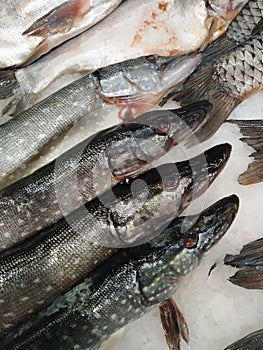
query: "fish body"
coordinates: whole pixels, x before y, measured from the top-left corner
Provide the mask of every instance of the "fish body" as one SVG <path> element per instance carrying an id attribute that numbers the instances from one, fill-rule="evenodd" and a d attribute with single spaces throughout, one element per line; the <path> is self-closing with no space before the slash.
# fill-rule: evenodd
<path id="1" fill-rule="evenodd" d="M 230 277 L 229 279 L 232 283 L 244 288 L 249 289 L 263 289 L 263 240 L 262 238 L 244 245 L 239 254 L 233 255 L 227 254 L 224 259 L 224 264 L 239 268 L 235 275 Z"/>
<path id="2" fill-rule="evenodd" d="M 0 278 L 1 282 L 0 295 L 1 304 L 0 325 L 1 334 L 25 319 L 34 312 L 48 304 L 56 297 L 69 289 L 86 275 L 90 271 L 112 253 L 117 247 L 126 247 L 145 242 L 160 232 L 160 228 L 182 212 L 190 203 L 194 199 L 201 195 L 214 180 L 223 168 L 230 156 L 231 146 L 227 144 L 222 144 L 214 147 L 194 158 L 184 162 L 164 164 L 156 168 L 149 170 L 135 179 L 117 185 L 99 197 L 87 203 L 53 225 L 43 230 L 30 240 L 24 242 L 18 246 L 4 252 L 0 255 Z"/>
<path id="3" fill-rule="evenodd" d="M 209 119 L 201 130 L 196 135 L 199 141 L 203 142 L 213 135 L 235 107 L 247 98 L 262 88 L 263 77 L 262 73 L 263 69 L 263 56 L 262 54 L 263 34 L 261 30 L 260 31 L 238 46 L 233 50 L 222 55 L 213 60 L 200 65 L 196 71 L 189 77 L 181 90 L 172 94 L 172 98 L 184 105 L 204 98 L 210 101 L 213 105 Z"/>
<path id="4" fill-rule="evenodd" d="M 259 330 L 249 334 L 243 338 L 230 345 L 225 348 L 225 350 L 261 350 L 263 347 L 263 330 Z"/>
<path id="5" fill-rule="evenodd" d="M 121 124 L 111 127 L 92 136 L 78 144 L 47 165 L 28 176 L 5 188 L 0 191 L 0 251 L 6 249 L 32 235 L 41 229 L 55 223 L 63 217 L 94 198 L 126 178 L 132 178 L 146 170 L 152 161 L 165 154 L 172 147 L 181 141 L 190 137 L 192 133 L 204 123 L 210 104 L 204 101 L 185 108 L 170 111 L 164 110 L 149 112 L 126 124 Z"/>
<path id="6" fill-rule="evenodd" d="M 114 10 L 121 2 L 121 0 L 111 0 L 107 1 L 103 0 L 53 0 L 45 1 L 41 0 L 36 2 L 32 0 L 23 0 L 18 2 L 15 0 L 9 0 L 2 4 L 0 11 L 0 69 L 21 65 L 35 60 L 55 47 L 84 31 L 100 21 Z"/>
<path id="7" fill-rule="evenodd" d="M 136 58 L 149 55 L 170 56 L 180 55 L 194 51 L 199 48 L 207 36 L 209 29 L 206 24 L 207 12 L 204 0 L 175 1 L 171 0 L 163 2 L 156 0 L 130 0 L 124 2 L 109 16 L 94 27 L 56 49 L 30 66 L 20 69 L 16 73 L 16 77 L 20 85 L 23 94 L 39 94 L 56 79 L 65 74 L 84 71 L 88 72 L 117 63 Z M 130 15 L 127 21 L 127 14 Z"/>
<path id="8" fill-rule="evenodd" d="M 230 122 L 237 125 L 240 129 L 242 135 L 241 141 L 242 141 L 256 150 L 249 156 L 253 158 L 253 160 L 248 166 L 247 170 L 241 174 L 240 174 L 238 178 L 238 182 L 242 185 L 248 185 L 258 183 L 263 181 L 263 120 L 228 120 Z"/>
<path id="9" fill-rule="evenodd" d="M 128 323 L 140 317 L 155 305 L 164 301 L 172 295 L 178 286 L 181 279 L 198 265 L 204 253 L 208 251 L 226 232 L 234 219 L 238 208 L 238 198 L 234 195 L 221 200 L 199 214 L 198 218 L 194 217 L 183 217 L 173 220 L 165 230 L 155 239 L 144 245 L 119 251 L 104 263 L 87 275 L 84 281 L 56 300 L 46 309 L 35 315 L 28 321 L 12 332 L 1 342 L 3 350 L 8 349 L 34 349 L 43 350 L 48 348 L 61 350 L 82 349 L 90 350 L 98 348 L 103 341 L 116 331 Z M 182 234 L 182 224 L 186 224 L 187 230 Z"/>

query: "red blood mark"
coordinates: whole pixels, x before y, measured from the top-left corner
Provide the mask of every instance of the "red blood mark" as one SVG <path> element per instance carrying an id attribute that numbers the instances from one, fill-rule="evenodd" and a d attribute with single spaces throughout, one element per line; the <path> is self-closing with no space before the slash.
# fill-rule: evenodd
<path id="1" fill-rule="evenodd" d="M 167 8 L 169 4 L 168 2 L 160 2 L 162 3 L 158 3 L 158 8 L 162 11 L 166 11 Z"/>

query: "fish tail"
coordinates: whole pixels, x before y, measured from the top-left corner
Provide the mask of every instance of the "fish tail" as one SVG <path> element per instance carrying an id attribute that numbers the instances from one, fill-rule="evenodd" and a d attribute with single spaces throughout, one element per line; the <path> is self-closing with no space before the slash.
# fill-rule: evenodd
<path id="1" fill-rule="evenodd" d="M 248 266 L 241 268 L 235 275 L 230 277 L 229 280 L 232 283 L 246 289 L 263 289 L 263 266 L 256 266 L 258 267 L 251 266 Z"/>
<path id="2" fill-rule="evenodd" d="M 14 69 L 7 69 L 9 70 L 4 70 L 0 71 L 0 99 L 5 99 L 10 97 L 14 95 L 15 91 L 19 88 L 19 84 L 16 78 Z"/>
<path id="3" fill-rule="evenodd" d="M 170 96 L 174 100 L 181 103 L 182 105 L 189 104 L 202 100 L 208 100 L 212 105 L 207 122 L 205 124 L 196 134 L 196 136 L 199 142 L 203 142 L 210 138 L 227 118 L 233 110 L 242 100 L 232 95 L 221 86 L 213 63 L 210 63 L 199 68 L 186 82 L 182 90 L 174 93 Z M 191 146 L 191 143 L 186 145 Z"/>

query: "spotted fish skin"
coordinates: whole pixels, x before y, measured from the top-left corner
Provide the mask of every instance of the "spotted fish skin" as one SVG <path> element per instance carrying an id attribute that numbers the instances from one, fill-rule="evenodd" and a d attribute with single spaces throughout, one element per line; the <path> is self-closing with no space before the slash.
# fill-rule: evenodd
<path id="1" fill-rule="evenodd" d="M 225 348 L 225 350 L 259 350 L 263 348 L 263 330 L 259 330 L 249 334 L 243 338 L 230 345 Z"/>
<path id="2" fill-rule="evenodd" d="M 116 331 L 128 323 L 140 317 L 155 305 L 167 299 L 176 289 L 182 277 L 186 275 L 197 266 L 204 254 L 226 233 L 237 213 L 239 200 L 233 195 L 219 201 L 199 214 L 198 218 L 194 216 L 177 218 L 156 238 L 148 243 L 140 246 L 119 251 L 87 276 L 84 281 L 56 300 L 45 310 L 35 315 L 27 322 L 11 333 L 1 342 L 3 350 L 42 350 L 46 349 L 71 350 L 75 349 L 84 350 L 97 349 L 103 341 Z M 183 224 L 187 229 L 184 233 L 180 232 Z"/>
<path id="3" fill-rule="evenodd" d="M 96 266 L 113 253 L 113 248 L 132 246 L 147 241 L 160 232 L 159 228 L 166 222 L 179 215 L 190 203 L 207 189 L 224 167 L 231 153 L 231 147 L 228 143 L 213 147 L 202 154 L 187 161 L 164 164 L 149 170 L 135 179 L 118 184 L 101 196 L 87 203 L 57 223 L 43 230 L 39 234 L 15 248 L 8 250 L 0 255 L 0 300 L 1 304 L 0 325 L 0 332 L 4 332 L 26 319 L 35 311 L 39 310 L 49 303 L 62 293 L 67 291 Z"/>

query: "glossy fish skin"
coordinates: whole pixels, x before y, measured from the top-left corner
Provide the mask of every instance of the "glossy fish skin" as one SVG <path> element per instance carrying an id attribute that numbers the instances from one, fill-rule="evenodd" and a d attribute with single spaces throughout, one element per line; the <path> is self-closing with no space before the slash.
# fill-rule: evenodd
<path id="1" fill-rule="evenodd" d="M 187 80 L 182 89 L 182 90 L 171 94 L 173 99 L 181 103 L 182 105 L 205 99 L 209 100 L 213 106 L 208 120 L 204 126 L 196 135 L 199 141 L 202 142 L 210 138 L 227 118 L 234 108 L 244 100 L 262 88 L 263 84 L 263 35 L 261 30 L 249 39 L 231 51 L 224 54 L 213 61 L 206 62 L 197 69 Z"/>
<path id="2" fill-rule="evenodd" d="M 243 338 L 230 345 L 225 348 L 225 350 L 261 350 L 263 347 L 263 330 L 259 330 L 249 334 Z"/>
<path id="3" fill-rule="evenodd" d="M 66 215 L 102 193 L 124 179 L 134 177 L 146 170 L 150 163 L 164 154 L 172 147 L 181 141 L 190 137 L 192 132 L 201 127 L 211 106 L 208 102 L 204 101 L 187 107 L 171 111 L 166 110 L 149 112 L 128 123 L 114 126 L 98 133 L 83 141 L 47 165 L 25 178 L 0 191 L 0 251 L 9 248 L 40 230 L 56 222 Z"/>
<path id="4" fill-rule="evenodd" d="M 147 241 L 160 232 L 159 228 L 180 214 L 190 203 L 194 199 L 201 195 L 214 180 L 224 167 L 231 153 L 231 146 L 227 144 L 221 144 L 208 150 L 203 154 L 184 162 L 164 164 L 155 169 L 149 170 L 135 179 L 117 185 L 102 195 L 86 204 L 55 224 L 43 230 L 34 238 L 24 242 L 16 248 L 11 249 L 1 254 L 0 259 L 0 278 L 2 282 L 0 292 L 1 307 L 0 322 L 0 329 L 1 333 L 25 319 L 32 313 L 42 308 L 63 292 L 67 291 L 97 265 L 113 252 L 112 248 L 132 246 Z M 100 247 L 101 244 L 109 248 Z"/>
<path id="5" fill-rule="evenodd" d="M 9 0 L 2 4 L 0 11 L 0 69 L 7 68 L 11 66 L 18 66 L 35 60 L 55 47 L 84 31 L 100 21 L 115 9 L 121 2 L 121 0 L 54 0 L 43 1 L 23 0 L 18 2 L 15 0 Z"/>
<path id="6" fill-rule="evenodd" d="M 238 182 L 242 185 L 248 185 L 258 183 L 263 181 L 263 120 L 228 120 L 232 123 L 238 125 L 243 136 L 240 140 L 250 146 L 256 150 L 249 156 L 253 158 L 253 160 L 248 166 L 247 170 L 241 174 L 240 174 L 238 178 Z"/>
<path id="7" fill-rule="evenodd" d="M 239 269 L 235 274 L 228 279 L 234 284 L 247 289 L 263 289 L 263 240 L 262 238 L 255 241 L 249 243 L 243 246 L 243 247 L 238 255 L 234 255 L 226 254 L 224 261 L 225 265 L 230 265 Z"/>
<path id="8" fill-rule="evenodd" d="M 155 239 L 144 245 L 119 251 L 87 276 L 84 281 L 56 300 L 45 310 L 34 316 L 27 322 L 9 334 L 2 343 L 2 350 L 33 350 L 56 349 L 61 350 L 84 349 L 89 350 L 98 348 L 103 341 L 113 333 L 128 323 L 138 318 L 151 309 L 154 305 L 166 300 L 176 289 L 181 279 L 198 265 L 203 256 L 227 231 L 237 213 L 239 201 L 236 196 L 232 195 L 219 201 L 199 214 L 198 218 L 194 216 L 177 218 Z M 183 234 L 181 230 L 184 223 L 188 229 Z"/>

